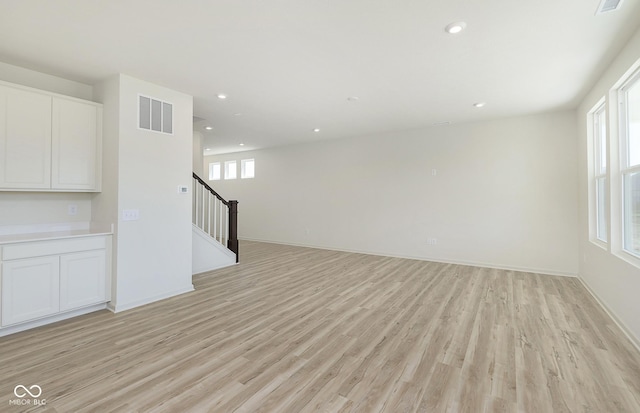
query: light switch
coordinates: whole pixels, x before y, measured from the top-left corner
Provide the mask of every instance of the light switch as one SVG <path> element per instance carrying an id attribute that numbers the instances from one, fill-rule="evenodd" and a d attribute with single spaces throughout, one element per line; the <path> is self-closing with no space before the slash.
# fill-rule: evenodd
<path id="1" fill-rule="evenodd" d="M 77 215 L 78 211 L 78 208 L 76 204 L 69 204 L 68 207 L 68 214 L 69 216 L 73 216 Z"/>
<path id="2" fill-rule="evenodd" d="M 135 209 L 126 209 L 128 210 L 123 210 L 122 215 L 122 220 L 125 221 L 131 221 L 138 220 L 139 218 L 139 210 Z"/>

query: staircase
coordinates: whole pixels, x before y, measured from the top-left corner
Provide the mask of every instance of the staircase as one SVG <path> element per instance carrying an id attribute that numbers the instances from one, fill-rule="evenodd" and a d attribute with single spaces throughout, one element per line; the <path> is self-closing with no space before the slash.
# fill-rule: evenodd
<path id="1" fill-rule="evenodd" d="M 224 199 L 204 181 L 193 172 L 193 208 L 192 212 L 193 264 L 193 274 L 200 273 L 232 265 L 238 262 L 239 256 L 237 233 L 237 207 L 238 201 L 232 200 L 228 201 Z"/>

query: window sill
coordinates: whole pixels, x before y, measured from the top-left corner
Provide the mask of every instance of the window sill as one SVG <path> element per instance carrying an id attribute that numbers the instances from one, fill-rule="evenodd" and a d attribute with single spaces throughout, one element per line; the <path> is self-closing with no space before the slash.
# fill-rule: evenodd
<path id="1" fill-rule="evenodd" d="M 594 239 L 590 239 L 590 242 L 596 246 L 599 247 L 605 251 L 609 251 L 609 244 L 596 238 L 592 238 Z"/>
<path id="2" fill-rule="evenodd" d="M 631 265 L 635 266 L 635 267 L 640 269 L 640 257 L 637 256 L 624 250 L 620 250 L 619 252 L 612 254 L 615 256 L 621 259 Z"/>

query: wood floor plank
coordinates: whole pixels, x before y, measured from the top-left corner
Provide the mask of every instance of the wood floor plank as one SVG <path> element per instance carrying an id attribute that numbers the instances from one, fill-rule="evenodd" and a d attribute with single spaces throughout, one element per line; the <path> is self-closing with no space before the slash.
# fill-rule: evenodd
<path id="1" fill-rule="evenodd" d="M 0 411 L 41 412 L 393 412 L 640 412 L 640 354 L 577 279 L 503 270 L 242 241 L 242 262 L 238 265 L 193 277 L 196 291 L 117 314 L 103 311 L 0 338 Z M 47 406 L 9 406 L 15 385 L 41 385 Z"/>

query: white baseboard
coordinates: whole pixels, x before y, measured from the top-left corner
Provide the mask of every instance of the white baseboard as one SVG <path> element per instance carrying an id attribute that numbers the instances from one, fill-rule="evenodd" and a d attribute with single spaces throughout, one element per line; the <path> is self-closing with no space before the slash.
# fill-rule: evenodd
<path id="1" fill-rule="evenodd" d="M 568 277 L 578 277 L 578 273 L 557 271 L 543 268 L 523 267 L 504 265 L 499 264 L 482 262 L 444 259 L 435 257 L 431 257 L 415 256 L 373 251 L 346 249 L 325 246 L 285 242 L 248 238 L 240 238 L 244 241 L 249 241 L 269 243 L 319 249 L 363 254 L 370 255 L 409 259 L 434 262 L 478 267 L 532 273 L 543 275 L 561 276 Z"/>
<path id="2" fill-rule="evenodd" d="M 218 265 L 219 266 L 214 266 L 210 268 L 201 268 L 195 269 L 193 270 L 193 274 L 194 276 L 200 274 L 206 273 L 212 271 L 232 266 L 237 265 L 236 261 L 231 263 L 227 263 Z"/>
<path id="3" fill-rule="evenodd" d="M 108 303 L 107 307 L 111 312 L 117 313 L 128 310 L 148 304 L 193 291 L 195 290 L 193 284 L 190 284 L 190 286 L 183 289 L 173 291 L 153 296 L 127 303 L 122 304 L 116 303 L 114 306 L 113 302 Z"/>
<path id="4" fill-rule="evenodd" d="M 581 276 L 577 277 L 585 288 L 606 313 L 622 331 L 636 348 L 640 352 L 640 339 L 634 335 L 631 331 L 626 325 L 598 296 Z"/>
<path id="5" fill-rule="evenodd" d="M 108 308 L 107 304 L 103 303 L 95 305 L 46 317 L 28 322 L 10 326 L 0 329 L 0 337 L 34 328 L 53 323 L 75 317 Z"/>

